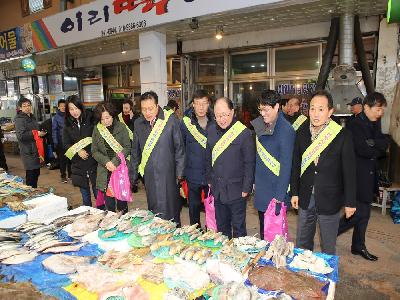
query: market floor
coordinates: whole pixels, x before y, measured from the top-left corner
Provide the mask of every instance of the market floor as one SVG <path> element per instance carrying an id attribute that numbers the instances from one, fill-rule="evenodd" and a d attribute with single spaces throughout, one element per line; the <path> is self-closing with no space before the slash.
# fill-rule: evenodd
<path id="1" fill-rule="evenodd" d="M 365 300 L 372 299 L 400 299 L 400 225 L 394 225 L 389 215 L 383 216 L 380 214 L 380 210 L 374 208 L 372 212 L 367 234 L 367 241 L 368 249 L 379 257 L 378 262 L 368 262 L 359 256 L 355 256 L 350 253 L 351 237 L 351 232 L 346 233 L 338 238 L 337 252 L 340 257 L 340 264 L 339 268 L 340 280 L 337 286 L 336 299 L 361 299 Z M 71 183 L 65 184 L 61 183 L 59 170 L 49 170 L 42 167 L 39 182 L 39 186 L 54 187 L 57 195 L 67 197 L 69 205 L 75 208 L 81 205 L 81 196 L 78 188 L 73 187 Z M 258 215 L 250 202 L 247 211 L 247 218 L 248 234 L 251 235 L 258 233 Z M 11 155 L 7 155 L 7 161 L 11 174 L 18 175 L 24 177 L 25 173 L 19 156 Z M 139 192 L 134 195 L 134 202 L 129 206 L 133 207 L 146 208 L 146 197 L 142 186 Z M 288 218 L 291 236 L 294 240 L 296 232 L 296 217 L 295 212 L 291 211 Z M 181 215 L 183 224 L 188 224 L 188 209 L 184 207 Z M 316 239 L 316 250 L 320 250 L 318 239 Z"/>

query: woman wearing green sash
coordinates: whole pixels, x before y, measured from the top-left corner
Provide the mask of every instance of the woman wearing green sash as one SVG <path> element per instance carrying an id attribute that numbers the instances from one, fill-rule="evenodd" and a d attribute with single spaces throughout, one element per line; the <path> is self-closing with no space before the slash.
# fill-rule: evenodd
<path id="1" fill-rule="evenodd" d="M 84 206 L 92 206 L 90 191 L 90 186 L 91 184 L 94 197 L 97 197 L 96 182 L 96 172 L 97 162 L 93 157 L 91 151 L 91 145 L 93 129 L 94 125 L 92 112 L 85 110 L 81 101 L 76 95 L 74 95 L 67 98 L 65 116 L 66 117 L 65 124 L 63 131 L 63 144 L 65 147 L 66 151 L 65 155 L 71 162 L 72 181 L 73 185 L 79 187 L 81 192 Z"/>
<path id="2" fill-rule="evenodd" d="M 111 103 L 100 103 L 95 107 L 94 112 L 95 118 L 98 122 L 93 132 L 92 150 L 93 156 L 98 163 L 96 186 L 98 190 L 102 191 L 106 194 L 106 191 L 111 174 L 119 166 L 120 162 L 118 157 L 118 153 L 122 152 L 126 159 L 130 153 L 131 143 L 128 132 L 125 126 L 115 118 L 115 110 Z M 115 212 L 116 208 L 120 211 L 127 212 L 128 210 L 127 202 L 117 200 L 114 198 L 106 195 L 105 201 L 106 209 Z"/>

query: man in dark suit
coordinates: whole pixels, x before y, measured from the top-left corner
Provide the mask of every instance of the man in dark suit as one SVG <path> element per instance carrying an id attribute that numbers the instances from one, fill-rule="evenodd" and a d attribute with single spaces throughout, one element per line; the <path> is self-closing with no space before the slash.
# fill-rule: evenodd
<path id="1" fill-rule="evenodd" d="M 376 160 L 385 156 L 388 145 L 388 141 L 382 133 L 380 125 L 380 120 L 384 113 L 387 103 L 385 97 L 380 93 L 375 92 L 366 96 L 363 103 L 364 111 L 358 115 L 348 124 L 347 128 L 352 132 L 356 156 L 357 200 L 357 210 L 354 216 L 349 219 L 341 218 L 338 234 L 340 235 L 354 226 L 351 251 L 355 255 L 360 255 L 364 258 L 371 261 L 375 261 L 379 258 L 369 253 L 365 245 L 365 236 L 368 223 L 370 216 L 371 205 L 374 195 L 378 193 L 378 186 L 377 167 Z"/>
<path id="2" fill-rule="evenodd" d="M 349 103 L 346 104 L 351 107 L 350 108 L 352 114 L 347 120 L 346 124 L 348 124 L 355 119 L 356 116 L 360 114 L 363 110 L 363 101 L 360 97 L 356 97 Z"/>
<path id="3" fill-rule="evenodd" d="M 327 91 L 317 91 L 311 99 L 309 111 L 310 119 L 303 123 L 297 132 L 293 156 L 291 183 L 292 205 L 295 209 L 299 209 L 297 237 L 297 247 L 306 249 L 313 250 L 317 222 L 319 223 L 322 251 L 329 254 L 336 254 L 336 242 L 341 210 L 344 205 L 347 218 L 351 217 L 356 209 L 355 164 L 355 157 L 352 137 L 350 132 L 330 119 L 333 112 L 333 98 Z"/>
<path id="4" fill-rule="evenodd" d="M 206 165 L 206 174 L 207 181 L 215 198 L 215 211 L 218 230 L 230 238 L 235 237 L 247 236 L 246 225 L 246 212 L 247 198 L 252 189 L 254 181 L 255 159 L 255 143 L 250 130 L 234 118 L 234 110 L 232 100 L 225 98 L 221 98 L 216 100 L 214 108 L 216 123 L 207 128 Z"/>

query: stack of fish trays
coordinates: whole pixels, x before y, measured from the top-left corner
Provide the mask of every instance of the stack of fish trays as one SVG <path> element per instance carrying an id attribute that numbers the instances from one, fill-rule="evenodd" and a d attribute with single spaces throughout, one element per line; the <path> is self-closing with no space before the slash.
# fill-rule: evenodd
<path id="1" fill-rule="evenodd" d="M 48 194 L 46 195 L 29 200 L 25 201 L 24 204 L 28 205 L 32 205 L 34 208 L 26 211 L 27 215 L 27 221 L 39 222 L 43 223 L 47 220 L 64 214 L 68 212 L 68 205 L 67 198 L 58 196 L 53 194 Z"/>

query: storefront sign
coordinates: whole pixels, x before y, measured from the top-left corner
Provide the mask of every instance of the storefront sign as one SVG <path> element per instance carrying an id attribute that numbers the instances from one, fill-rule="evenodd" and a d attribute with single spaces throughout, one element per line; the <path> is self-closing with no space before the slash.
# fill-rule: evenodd
<path id="1" fill-rule="evenodd" d="M 255 6 L 281 2 L 282 0 L 191 0 L 100 0 L 36 21 L 32 23 L 32 38 L 36 50 L 40 51 L 76 43 L 101 37 L 150 27 L 189 18 L 246 8 Z"/>
<path id="2" fill-rule="evenodd" d="M 16 57 L 22 56 L 28 54 L 32 50 L 30 46 L 29 48 L 30 42 L 30 35 L 29 31 L 26 26 L 14 28 L 6 31 L 0 32 L 0 60 L 3 60 Z"/>
<path id="3" fill-rule="evenodd" d="M 311 94 L 315 91 L 316 87 L 316 83 L 312 81 L 312 83 L 292 84 L 294 83 L 280 84 L 279 84 L 277 88 L 278 92 L 282 95 L 304 95 Z"/>

